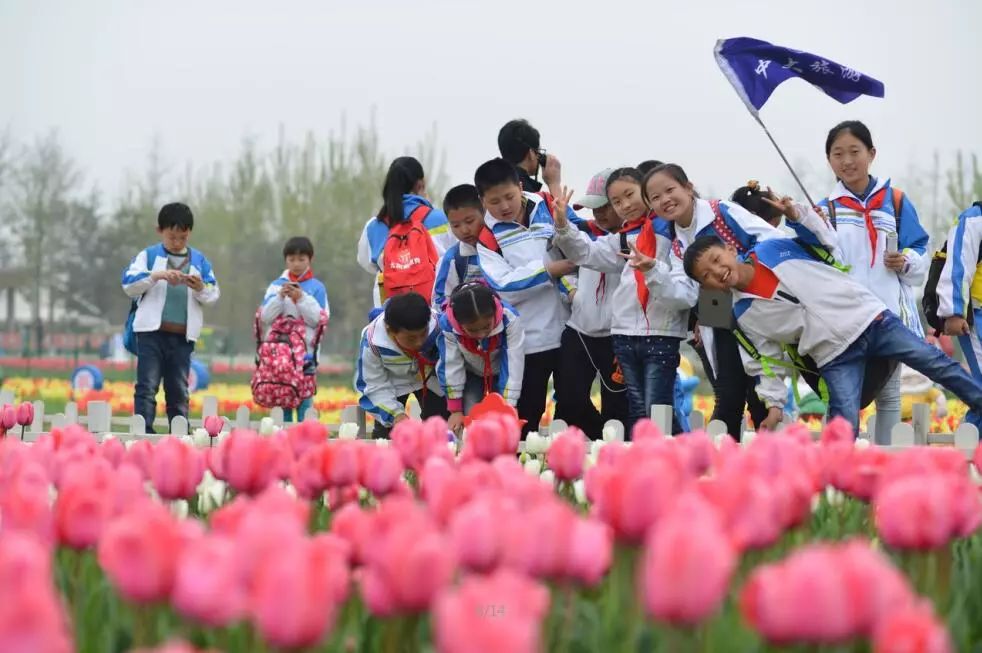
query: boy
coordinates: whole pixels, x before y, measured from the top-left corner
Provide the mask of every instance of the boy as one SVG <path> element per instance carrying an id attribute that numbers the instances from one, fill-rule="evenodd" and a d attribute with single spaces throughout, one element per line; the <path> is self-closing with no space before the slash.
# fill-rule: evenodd
<path id="1" fill-rule="evenodd" d="M 756 355 L 742 351 L 745 369 L 750 376 L 759 376 L 757 391 L 770 411 L 760 428 L 774 428 L 780 420 L 788 391 L 779 375 L 784 364 L 782 347 L 796 346 L 800 356 L 811 355 L 829 389 L 829 416 L 844 416 L 858 434 L 860 395 L 867 357 L 895 358 L 946 387 L 978 414 L 982 409 L 982 384 L 967 374 L 958 363 L 916 336 L 871 291 L 837 269 L 812 257 L 796 240 L 776 239 L 760 241 L 743 257 L 738 257 L 735 248 L 713 235 L 697 238 L 684 253 L 684 272 L 705 288 L 732 291 L 735 300 L 733 310 L 740 332 Z M 977 417 L 969 421 L 980 425 Z"/>
<path id="2" fill-rule="evenodd" d="M 579 428 L 591 438 L 600 438 L 605 421 L 613 419 L 628 423 L 627 394 L 623 384 L 613 380 L 615 365 L 611 334 L 612 301 L 620 280 L 620 275 L 601 272 L 581 266 L 577 274 L 577 290 L 572 301 L 571 316 L 562 334 L 562 355 L 558 360 L 557 376 L 563 379 L 562 394 L 557 396 L 556 418 Z M 613 169 L 608 168 L 594 175 L 588 184 L 586 194 L 574 203 L 579 206 L 591 209 L 594 219 L 577 225 L 591 239 L 618 232 L 623 223 L 609 202 L 605 191 L 608 178 Z M 593 380 L 600 376 L 601 410 L 597 411 L 591 399 Z"/>
<path id="3" fill-rule="evenodd" d="M 133 322 L 133 330 L 137 337 L 137 378 L 134 394 L 134 412 L 145 419 L 147 433 L 155 433 L 153 427 L 156 411 L 156 394 L 163 379 L 168 422 L 178 415 L 188 417 L 188 379 L 190 368 L 190 357 L 202 326 L 202 306 L 214 304 L 219 299 L 220 291 L 210 263 L 201 252 L 187 247 L 194 221 L 190 208 L 182 203 L 171 203 L 162 207 L 158 215 L 157 229 L 161 242 L 138 253 L 121 276 L 124 293 L 138 302 Z"/>
<path id="4" fill-rule="evenodd" d="M 475 173 L 475 184 L 486 212 L 485 221 L 495 239 L 496 249 L 490 248 L 479 242 L 477 248 L 481 271 L 491 288 L 516 309 L 523 322 L 525 330 L 525 361 L 521 395 L 516 406 L 521 419 L 526 420 L 524 434 L 537 429 L 545 410 L 548 381 L 556 369 L 563 327 L 569 316 L 568 298 L 576 282 L 562 277 L 572 273 L 575 266 L 550 245 L 555 231 L 548 204 L 540 195 L 524 192 L 516 168 L 500 157 L 482 164 Z M 553 379 L 557 386 L 561 385 L 560 379 Z"/>
<path id="5" fill-rule="evenodd" d="M 949 250 L 943 270 L 937 284 L 938 306 L 938 316 L 944 320 L 945 335 L 956 336 L 974 379 L 982 383 L 982 203 L 976 203 L 962 213 L 949 234 L 947 241 Z M 982 415 L 970 415 L 975 419 L 982 419 Z"/>
<path id="6" fill-rule="evenodd" d="M 423 419 L 433 416 L 449 417 L 442 388 L 434 372 L 437 361 L 437 337 L 440 331 L 428 301 L 417 293 L 411 292 L 390 298 L 385 304 L 384 312 L 373 320 L 362 332 L 354 386 L 360 396 L 359 405 L 376 418 L 372 438 L 387 438 L 393 426 L 408 417 L 404 407 L 410 394 L 414 394 L 419 402 Z"/>
<path id="7" fill-rule="evenodd" d="M 286 268 L 279 278 L 275 279 L 266 290 L 260 312 L 263 339 L 267 335 L 275 319 L 282 315 L 303 319 L 305 325 L 306 363 L 315 361 L 320 338 L 324 328 L 318 329 L 322 319 L 326 321 L 331 316 L 326 288 L 323 283 L 314 277 L 311 266 L 314 255 L 312 243 L 307 237 L 299 236 L 288 239 L 282 250 Z M 312 398 L 305 398 L 297 408 L 297 421 L 303 421 L 306 412 L 312 404 Z M 286 422 L 293 422 L 293 409 L 284 408 L 284 418 Z M 311 371 L 316 375 L 316 368 Z"/>
<path id="8" fill-rule="evenodd" d="M 490 248 L 495 249 L 494 239 L 484 222 L 484 210 L 476 187 L 469 184 L 462 184 L 453 188 L 446 194 L 443 205 L 443 210 L 447 215 L 451 230 L 458 241 L 445 252 L 438 265 L 434 284 L 433 307 L 440 311 L 456 287 L 464 283 L 483 279 L 477 255 L 477 244 L 482 235 Z"/>
<path id="9" fill-rule="evenodd" d="M 543 182 L 548 188 L 559 186 L 561 165 L 558 159 L 540 148 L 540 132 L 524 119 L 509 120 L 498 132 L 498 146 L 501 157 L 515 166 L 519 175 L 519 181 L 525 191 L 535 193 L 543 190 Z M 536 178 L 541 168 L 543 179 L 540 183 Z"/>

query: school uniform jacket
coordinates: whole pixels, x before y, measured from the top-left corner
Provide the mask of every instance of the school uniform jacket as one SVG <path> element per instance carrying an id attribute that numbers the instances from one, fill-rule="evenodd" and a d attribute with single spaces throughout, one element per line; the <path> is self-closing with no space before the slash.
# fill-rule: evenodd
<path id="1" fill-rule="evenodd" d="M 357 251 L 357 260 L 360 266 L 375 277 L 373 292 L 374 307 L 381 307 L 385 298 L 381 296 L 383 262 L 380 260 L 389 234 L 388 226 L 374 216 L 366 224 L 359 239 Z M 428 200 L 418 195 L 408 194 L 403 196 L 403 214 L 407 219 L 420 206 L 426 206 L 431 208 L 423 223 L 431 237 L 438 254 L 442 255 L 447 249 L 457 241 L 450 230 L 447 218 L 443 211 L 434 207 Z"/>
<path id="2" fill-rule="evenodd" d="M 789 239 L 769 239 L 758 243 L 751 251 L 777 278 L 778 284 L 771 299 L 733 289 L 734 315 L 741 330 L 762 356 L 779 360 L 783 358 L 782 345 L 796 345 L 799 355 L 810 355 L 820 369 L 846 350 L 887 307 L 872 291 L 834 267 L 817 260 L 798 243 Z M 772 375 L 765 374 L 762 365 L 741 348 L 744 365 L 747 375 L 759 377 L 757 392 L 768 407 L 783 407 L 787 396 L 783 368 L 771 367 Z"/>
<path id="3" fill-rule="evenodd" d="M 982 247 L 982 209 L 973 205 L 962 213 L 948 235 L 948 246 L 947 258 L 937 286 L 939 303 L 938 316 L 944 318 L 955 316 L 967 317 L 969 310 L 982 308 L 982 267 L 979 263 L 979 254 Z"/>
<path id="4" fill-rule="evenodd" d="M 521 315 L 525 333 L 525 354 L 531 354 L 558 348 L 560 344 L 562 331 L 569 317 L 569 293 L 575 286 L 575 278 L 570 275 L 555 281 L 545 269 L 545 261 L 563 259 L 563 253 L 551 245 L 555 230 L 549 208 L 540 195 L 524 193 L 526 200 L 532 204 L 527 227 L 517 222 L 501 222 L 487 214 L 484 220 L 495 236 L 501 252 L 495 252 L 478 243 L 477 248 L 480 268 L 489 285 Z"/>
<path id="5" fill-rule="evenodd" d="M 567 325 L 584 335 L 597 338 L 610 336 L 615 298 L 620 282 L 621 274 L 617 272 L 602 272 L 581 265 L 577 273 L 577 290 L 571 303 L 571 316 Z M 610 235 L 590 220 L 579 225 L 579 229 L 594 241 Z"/>
<path id="6" fill-rule="evenodd" d="M 359 406 L 387 426 L 391 425 L 396 415 L 404 412 L 404 405 L 397 399 L 423 388 L 416 360 L 404 352 L 387 333 L 383 314 L 381 314 L 362 330 L 353 388 L 359 393 Z M 437 356 L 437 339 L 439 332 L 436 314 L 430 318 L 429 335 L 421 351 L 423 357 L 435 363 Z M 428 366 L 427 391 L 443 396 L 443 391 L 432 369 Z"/>
<path id="7" fill-rule="evenodd" d="M 432 303 L 435 309 L 441 310 L 457 286 L 469 282 L 483 279 L 476 247 L 457 240 L 442 256 L 437 267 L 432 299 Z M 465 275 L 460 279 L 458 264 Z"/>
<path id="8" fill-rule="evenodd" d="M 128 296 L 139 301 L 133 323 L 133 330 L 137 333 L 159 331 L 166 299 L 168 283 L 163 280 L 153 281 L 150 272 L 167 270 L 168 256 L 163 244 L 158 243 L 138 253 L 122 275 L 122 288 Z M 189 274 L 199 276 L 205 286 L 199 291 L 192 291 L 189 287 L 187 292 L 188 302 L 186 336 L 188 341 L 195 342 L 200 334 L 203 322 L 201 306 L 214 304 L 220 298 L 220 291 L 210 261 L 199 251 L 189 247 Z"/>
<path id="9" fill-rule="evenodd" d="M 719 201 L 721 225 L 709 201 L 696 198 L 692 222 L 686 228 L 675 224 L 675 237 L 669 264 L 658 262 L 652 277 L 655 292 L 678 305 L 691 307 L 696 305 L 700 286 L 685 274 L 683 263 L 684 253 L 690 244 L 700 237 L 713 235 L 728 243 L 734 244 L 741 253 L 749 250 L 760 241 L 787 237 L 783 230 L 773 226 L 734 202 Z M 826 222 L 811 207 L 795 202 L 799 221 L 786 221 L 786 227 L 794 231 L 796 236 L 811 244 L 825 246 L 835 253 L 836 235 Z M 700 332 L 707 356 L 715 374 L 716 364 L 713 329 L 700 326 Z"/>
<path id="10" fill-rule="evenodd" d="M 494 326 L 489 335 L 479 344 L 482 349 L 487 350 L 493 337 L 501 335 L 497 346 L 489 355 L 493 376 L 497 377 L 494 389 L 511 405 L 516 405 L 521 392 L 524 371 L 525 337 L 524 329 L 514 308 L 504 302 L 500 302 Z M 453 316 L 451 308 L 447 307 L 439 317 L 439 334 L 437 341 L 439 360 L 437 367 L 437 376 L 447 398 L 447 408 L 452 412 L 461 412 L 463 407 L 463 394 L 468 372 L 484 379 L 484 362 L 481 356 L 467 349 L 461 342 L 466 339 L 473 343 L 473 339 L 465 335 Z"/>
<path id="11" fill-rule="evenodd" d="M 906 195 L 903 196 L 899 225 L 895 212 L 893 193 L 889 179 L 873 180 L 873 187 L 864 201 L 860 199 L 839 182 L 829 197 L 819 202 L 819 206 L 829 216 L 829 202 L 835 203 L 836 227 L 842 262 L 850 266 L 849 274 L 861 284 L 873 291 L 914 333 L 924 337 L 915 291 L 925 280 L 930 264 L 930 256 L 928 252 L 929 236 L 920 223 L 916 210 Z M 888 234 L 898 234 L 898 251 L 904 254 L 907 263 L 901 272 L 892 271 L 883 264 Z M 843 199 L 865 208 L 882 201 L 880 208 L 869 209 L 869 224 L 864 212 L 844 205 Z M 871 227 L 876 232 L 875 243 L 870 231 Z"/>
<path id="12" fill-rule="evenodd" d="M 650 294 L 646 310 L 643 309 L 637 295 L 637 287 L 634 271 L 621 256 L 621 238 L 619 233 L 602 236 L 593 240 L 584 232 L 571 224 L 557 232 L 556 243 L 572 261 L 585 268 L 612 275 L 620 277 L 611 299 L 610 334 L 632 336 L 666 336 L 684 338 L 686 334 L 689 304 L 664 295 L 658 295 L 654 289 L 654 280 L 657 273 L 657 266 L 644 274 Z M 667 264 L 672 244 L 671 224 L 655 217 L 653 223 L 656 239 L 656 260 Z M 627 232 L 627 244 L 634 244 L 641 231 L 641 226 Z"/>
<path id="13" fill-rule="evenodd" d="M 301 299 L 296 303 L 291 299 L 282 297 L 278 294 L 284 284 L 290 281 L 288 271 L 284 271 L 282 275 L 271 283 L 264 296 L 260 314 L 263 330 L 263 338 L 267 335 L 275 319 L 282 315 L 303 319 L 305 326 L 305 340 L 307 351 L 311 352 L 314 335 L 322 312 L 330 318 L 330 310 L 326 288 L 321 281 L 315 278 L 307 279 L 299 283 L 302 294 Z"/>

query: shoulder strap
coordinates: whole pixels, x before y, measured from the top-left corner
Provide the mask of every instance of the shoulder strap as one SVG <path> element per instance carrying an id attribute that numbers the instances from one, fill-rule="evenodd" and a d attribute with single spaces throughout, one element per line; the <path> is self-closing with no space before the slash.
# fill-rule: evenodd
<path id="1" fill-rule="evenodd" d="M 828 198 L 828 210 L 831 227 L 835 230 L 837 230 L 836 212 L 835 205 L 835 200 L 831 198 Z"/>
<path id="2" fill-rule="evenodd" d="M 319 346 L 327 327 L 328 321 L 327 311 L 321 310 L 318 323 L 315 329 L 311 345 L 313 359 L 315 364 L 319 363 Z"/>
<path id="3" fill-rule="evenodd" d="M 623 231 L 619 233 L 619 242 L 620 252 L 626 255 L 631 253 L 630 247 L 629 247 L 627 239 L 627 234 Z"/>
<path id="4" fill-rule="evenodd" d="M 454 255 L 453 260 L 458 279 L 458 284 L 463 283 L 466 276 L 468 267 L 466 258 L 460 253 L 459 246 Z"/>
<path id="5" fill-rule="evenodd" d="M 480 232 L 478 239 L 478 243 L 488 249 L 501 255 L 502 251 L 493 230 L 485 225 Z"/>
<path id="6" fill-rule="evenodd" d="M 740 347 L 744 349 L 749 356 L 760 363 L 764 375 L 770 377 L 776 376 L 772 367 L 782 367 L 790 370 L 792 377 L 792 389 L 796 402 L 800 403 L 800 398 L 797 388 L 797 379 L 801 372 L 811 372 L 794 346 L 787 345 L 782 348 L 792 362 L 788 362 L 762 355 L 745 334 L 735 323 L 732 331 Z M 823 402 L 828 403 L 829 399 L 828 386 L 822 378 L 819 382 L 819 394 Z"/>
<path id="7" fill-rule="evenodd" d="M 409 217 L 409 221 L 414 224 L 414 226 L 422 226 L 424 221 L 432 210 L 432 208 L 424 204 L 421 204 L 415 208 Z"/>
<path id="8" fill-rule="evenodd" d="M 373 343 L 375 330 L 376 322 L 372 321 L 369 325 L 367 330 L 366 337 L 369 347 L 372 351 L 377 357 L 381 358 L 380 352 L 378 350 L 377 346 Z"/>
<path id="9" fill-rule="evenodd" d="M 711 207 L 715 216 L 713 226 L 724 242 L 734 247 L 739 254 L 748 251 L 739 240 L 726 222 L 720 207 L 720 200 L 715 199 L 708 201 Z"/>
<path id="10" fill-rule="evenodd" d="M 896 223 L 895 227 L 898 234 L 900 230 L 900 220 L 902 212 L 904 195 L 903 191 L 895 187 L 891 187 L 893 201 L 895 221 Z"/>

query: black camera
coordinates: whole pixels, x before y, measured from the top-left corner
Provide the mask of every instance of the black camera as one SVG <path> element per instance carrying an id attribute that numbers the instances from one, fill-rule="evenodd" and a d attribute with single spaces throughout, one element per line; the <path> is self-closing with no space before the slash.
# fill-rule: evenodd
<path id="1" fill-rule="evenodd" d="M 539 166 L 544 169 L 546 165 L 547 161 L 547 154 L 545 149 L 537 149 L 537 158 Z"/>

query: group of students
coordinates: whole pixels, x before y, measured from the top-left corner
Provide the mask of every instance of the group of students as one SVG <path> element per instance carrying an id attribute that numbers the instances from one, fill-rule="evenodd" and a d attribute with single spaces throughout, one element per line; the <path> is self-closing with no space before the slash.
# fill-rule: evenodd
<path id="1" fill-rule="evenodd" d="M 929 239 L 908 196 L 869 172 L 876 152 L 867 126 L 857 121 L 842 122 L 829 132 L 824 153 L 838 181 L 832 193 L 813 207 L 747 183 L 725 201 L 701 199 L 680 165 L 655 161 L 597 173 L 577 202 L 562 182 L 559 161 L 539 147 L 539 133 L 524 120 L 506 123 L 499 135 L 500 157 L 478 166 L 473 185 L 457 185 L 446 194 L 441 212 L 427 201 L 422 166 L 408 156 L 394 161 L 386 179 L 383 210 L 366 225 L 359 244 L 359 262 L 375 276 L 377 314 L 363 332 L 355 382 L 362 406 L 375 416 L 377 437 L 405 417 L 405 401 L 416 392 L 424 416 L 445 415 L 455 431 L 475 401 L 494 390 L 515 406 L 528 431 L 537 427 L 545 410 L 550 377 L 556 394 L 555 416 L 598 438 L 606 419 L 621 419 L 627 432 L 657 404 L 673 406 L 681 342 L 691 336 L 717 395 L 713 418 L 726 422 L 729 432 L 739 438 L 748 406 L 756 428 L 773 428 L 783 417 L 789 393 L 784 379 L 803 374 L 827 397 L 830 416 L 842 415 L 857 429 L 864 396 L 877 400 L 876 441 L 884 443 L 900 417 L 900 362 L 945 386 L 969 406 L 968 422 L 982 420 L 982 341 L 974 315 L 982 309 L 982 212 L 977 205 L 961 215 L 949 239 L 952 252 L 937 287 L 945 333 L 959 336 L 971 373 L 925 341 L 915 294 L 930 267 Z M 405 279 L 405 270 L 387 260 L 407 238 L 391 238 L 391 228 L 417 220 L 417 232 L 429 234 L 431 276 L 388 295 L 386 277 Z M 728 323 L 699 323 L 700 291 L 729 292 L 733 303 Z M 600 411 L 589 398 L 596 377 L 601 385 Z M 676 409 L 671 430 L 679 434 L 687 423 Z M 591 209 L 592 221 L 576 214 Z M 402 252 L 399 261 L 419 260 Z M 541 170 L 547 193 L 536 179 Z"/>
<path id="2" fill-rule="evenodd" d="M 502 156 L 479 165 L 472 184 L 457 185 L 446 194 L 441 211 L 427 199 L 424 167 L 410 156 L 392 162 L 383 185 L 383 206 L 365 226 L 358 243 L 357 261 L 374 276 L 374 310 L 361 336 L 354 382 L 361 406 L 375 417 L 374 436 L 383 438 L 406 414 L 405 402 L 415 394 L 423 416 L 441 415 L 459 432 L 471 407 L 493 391 L 515 407 L 527 431 L 537 428 L 545 411 L 551 378 L 556 400 L 555 416 L 598 438 L 607 419 L 619 419 L 630 429 L 657 404 L 673 406 L 681 343 L 690 335 L 717 396 L 713 417 L 725 422 L 731 435 L 740 437 L 747 407 L 756 428 L 772 428 L 782 419 L 788 394 L 784 379 L 802 372 L 827 396 L 830 416 L 841 415 L 858 427 L 860 405 L 873 396 L 877 404 L 876 441 L 885 442 L 900 417 L 900 361 L 943 385 L 969 405 L 968 422 L 982 421 L 982 204 L 966 209 L 951 230 L 937 282 L 938 314 L 944 332 L 958 337 L 970 372 L 924 341 L 915 292 L 931 266 L 927 236 L 907 195 L 869 173 L 876 153 L 869 130 L 856 120 L 839 124 L 829 132 L 824 153 L 838 181 L 832 193 L 815 207 L 795 202 L 751 181 L 723 201 L 702 199 L 680 165 L 652 161 L 597 173 L 577 201 L 562 183 L 559 159 L 540 148 L 540 134 L 523 119 L 504 125 L 497 140 Z M 220 293 L 210 262 L 188 246 L 194 216 L 185 204 L 164 205 L 158 216 L 159 243 L 139 252 L 122 275 L 123 290 L 134 300 L 130 320 L 138 358 L 134 405 L 152 433 L 156 393 L 163 380 L 169 418 L 187 414 L 190 356 L 202 325 L 202 307 L 217 301 Z M 294 350 L 305 377 L 315 374 L 317 347 L 330 313 L 325 286 L 312 274 L 313 246 L 306 237 L 290 238 L 283 251 L 286 270 L 268 287 L 257 315 L 257 348 L 297 323 Z M 732 296 L 732 311 L 723 323 L 699 318 L 700 287 Z M 288 403 L 302 420 L 314 383 L 304 378 L 304 395 Z M 686 416 L 675 410 L 672 433 L 687 429 Z M 602 392 L 599 411 L 589 396 L 597 378 Z"/>

